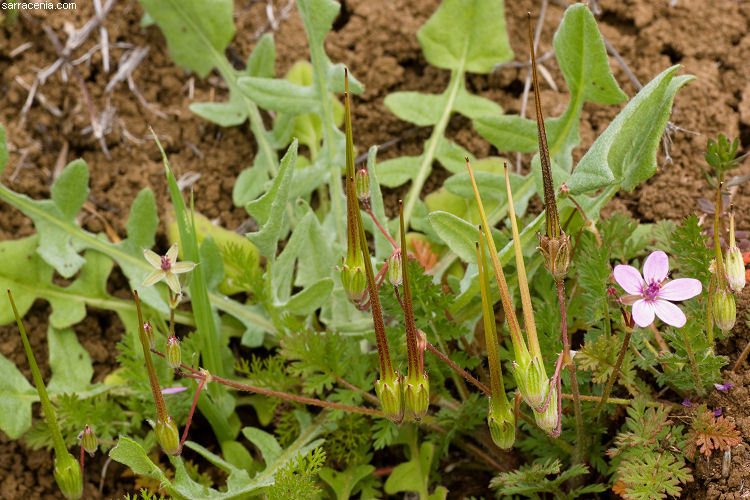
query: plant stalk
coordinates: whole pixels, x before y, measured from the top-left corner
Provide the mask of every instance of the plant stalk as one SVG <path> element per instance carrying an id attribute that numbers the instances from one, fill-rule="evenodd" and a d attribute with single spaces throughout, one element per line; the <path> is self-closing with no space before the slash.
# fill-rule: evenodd
<path id="1" fill-rule="evenodd" d="M 614 383 L 618 376 L 627 350 L 629 345 L 630 338 L 632 334 L 632 328 L 626 327 L 625 332 L 625 336 L 612 372 L 605 386 L 599 403 L 595 408 L 593 413 L 594 417 L 598 416 L 609 396 L 613 387 Z"/>

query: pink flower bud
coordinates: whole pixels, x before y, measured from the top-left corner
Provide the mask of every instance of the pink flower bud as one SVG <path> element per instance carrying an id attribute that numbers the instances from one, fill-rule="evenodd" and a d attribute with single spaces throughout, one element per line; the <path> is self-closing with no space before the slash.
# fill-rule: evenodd
<path id="1" fill-rule="evenodd" d="M 178 369 L 181 363 L 181 356 L 180 343 L 178 339 L 174 336 L 170 336 L 167 341 L 166 357 L 166 361 L 168 366 L 173 369 Z"/>
<path id="2" fill-rule="evenodd" d="M 90 456 L 94 455 L 98 447 L 98 440 L 92 428 L 87 424 L 84 430 L 79 434 L 78 439 L 81 440 L 81 444 L 84 449 Z"/>
<path id="3" fill-rule="evenodd" d="M 360 201 L 364 202 L 370 199 L 370 185 L 369 174 L 367 170 L 363 168 L 357 171 L 355 175 L 355 189 L 357 197 Z"/>

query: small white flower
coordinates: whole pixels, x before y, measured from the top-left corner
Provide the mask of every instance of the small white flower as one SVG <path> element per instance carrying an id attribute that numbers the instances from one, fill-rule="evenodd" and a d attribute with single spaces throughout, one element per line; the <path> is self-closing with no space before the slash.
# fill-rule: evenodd
<path id="1" fill-rule="evenodd" d="M 148 249 L 144 249 L 144 256 L 155 269 L 146 277 L 143 283 L 144 286 L 150 286 L 162 280 L 163 279 L 175 294 L 181 293 L 181 288 L 179 280 L 176 274 L 189 272 L 197 265 L 192 262 L 176 262 L 178 251 L 178 246 L 175 242 L 169 249 L 165 255 L 161 256 Z"/>

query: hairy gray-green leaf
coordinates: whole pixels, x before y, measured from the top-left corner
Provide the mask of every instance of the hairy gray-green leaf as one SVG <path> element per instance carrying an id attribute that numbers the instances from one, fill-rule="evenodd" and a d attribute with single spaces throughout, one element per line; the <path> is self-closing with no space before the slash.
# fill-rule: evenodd
<path id="1" fill-rule="evenodd" d="M 47 333 L 49 352 L 49 362 L 53 374 L 47 386 L 48 392 L 69 393 L 85 390 L 89 386 L 93 373 L 90 355 L 79 343 L 75 332 L 69 328 L 59 330 L 50 326 Z"/>
<path id="2" fill-rule="evenodd" d="M 379 163 L 377 167 L 378 171 L 377 174 L 381 184 L 388 187 L 395 187 L 402 184 L 412 178 L 417 174 L 422 156 L 415 157 L 413 156 L 403 156 L 397 158 L 386 160 Z"/>
<path id="3" fill-rule="evenodd" d="M 395 115 L 401 119 L 422 126 L 434 125 L 440 120 L 447 96 L 444 94 L 424 94 L 417 92 L 410 91 L 408 92 L 395 92 L 388 95 L 384 101 L 385 106 Z"/>
<path id="4" fill-rule="evenodd" d="M 679 89 L 694 78 L 688 75 L 682 76 L 674 76 L 680 66 L 673 66 L 663 72 L 646 85 L 628 104 L 598 138 L 579 163 L 567 183 L 570 191 L 574 194 L 593 191 L 602 187 L 619 184 L 623 189 L 631 190 L 639 183 L 649 178 L 656 171 L 656 151 L 663 131 L 669 117 L 674 96 Z"/>
<path id="5" fill-rule="evenodd" d="M 506 32 L 503 5 L 502 0 L 444 0 L 436 12 L 418 32 L 417 36 L 428 63 L 441 68 L 479 73 L 488 73 L 498 63 L 512 59 L 513 55 Z"/>
<path id="6" fill-rule="evenodd" d="M 252 77 L 239 77 L 238 84 L 240 89 L 261 107 L 294 115 L 321 112 L 321 104 L 315 88 L 308 86 L 298 85 L 284 79 Z"/>
<path id="7" fill-rule="evenodd" d="M 295 139 L 282 159 L 279 173 L 275 179 L 271 188 L 259 199 L 249 202 L 246 206 L 247 211 L 256 219 L 261 226 L 259 231 L 247 234 L 248 238 L 257 246 L 261 254 L 268 259 L 273 260 L 278 240 L 281 236 L 286 205 L 293 177 L 297 154 L 297 143 Z"/>
<path id="8" fill-rule="evenodd" d="M 450 213 L 441 211 L 434 211 L 429 214 L 429 219 L 430 223 L 440 237 L 449 247 L 454 252 L 464 261 L 468 263 L 476 263 L 476 251 L 475 242 L 478 241 L 478 232 L 476 227 L 468 222 Z"/>
<path id="9" fill-rule="evenodd" d="M 227 46 L 234 36 L 233 11 L 233 0 L 139 0 L 151 18 L 159 25 L 166 38 L 171 58 L 179 65 L 196 72 L 200 77 L 205 77 L 214 68 L 214 57 L 218 54 L 222 57 Z"/>
<path id="10" fill-rule="evenodd" d="M 604 104 L 614 104 L 624 101 L 627 97 L 620 89 L 611 73 L 605 47 L 593 16 L 585 4 L 575 4 L 567 9 L 553 41 L 556 57 L 571 95 L 568 106 L 562 115 L 545 120 L 550 157 L 565 171 L 570 172 L 572 165 L 571 150 L 580 143 L 579 128 L 580 114 L 584 103 L 588 101 Z M 535 121 L 519 117 L 493 117 L 479 117 L 474 123 L 478 132 L 501 151 L 533 152 L 537 149 L 537 134 Z"/>
<path id="11" fill-rule="evenodd" d="M 36 390 L 12 363 L 0 354 L 0 378 L 3 382 L 0 386 L 0 404 L 4 410 L 0 412 L 0 429 L 7 434 L 10 439 L 17 439 L 31 426 L 31 405 L 37 398 Z"/>
<path id="12" fill-rule="evenodd" d="M 258 41 L 247 61 L 246 74 L 249 76 L 268 78 L 272 78 L 275 73 L 275 60 L 276 56 L 274 39 L 272 33 L 265 33 Z"/>

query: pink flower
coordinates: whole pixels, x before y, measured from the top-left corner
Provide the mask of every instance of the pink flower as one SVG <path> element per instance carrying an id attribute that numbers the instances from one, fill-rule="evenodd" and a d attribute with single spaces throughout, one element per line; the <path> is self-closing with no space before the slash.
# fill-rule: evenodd
<path id="1" fill-rule="evenodd" d="M 681 278 L 667 282 L 666 278 L 669 271 L 668 256 L 662 251 L 655 251 L 646 258 L 643 268 L 643 278 L 637 269 L 629 265 L 617 265 L 614 269 L 614 277 L 618 284 L 629 294 L 622 297 L 621 302 L 627 305 L 632 305 L 632 314 L 634 322 L 641 327 L 647 327 L 653 322 L 656 314 L 663 322 L 678 328 L 684 326 L 686 322 L 686 318 L 683 312 L 670 301 L 681 301 L 689 299 L 701 293 L 702 285 L 699 280 L 691 278 Z"/>

